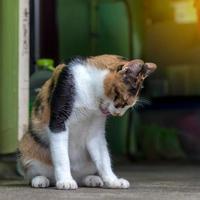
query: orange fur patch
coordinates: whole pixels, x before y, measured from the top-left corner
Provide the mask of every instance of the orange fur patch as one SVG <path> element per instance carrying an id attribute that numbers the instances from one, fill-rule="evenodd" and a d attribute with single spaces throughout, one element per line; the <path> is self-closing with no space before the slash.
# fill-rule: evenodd
<path id="1" fill-rule="evenodd" d="M 107 54 L 103 55 L 91 57 L 88 58 L 87 61 L 90 65 L 97 67 L 95 68 L 104 69 L 109 69 L 111 71 L 117 71 L 121 69 L 128 61 L 119 56 L 115 55 L 105 55 Z"/>
<path id="2" fill-rule="evenodd" d="M 104 83 L 104 87 L 105 95 L 110 98 L 110 99 L 114 101 L 116 107 L 122 107 L 128 105 L 132 105 L 132 102 L 133 104 L 135 98 L 129 94 L 129 90 L 128 86 L 124 83 L 123 78 L 121 74 L 116 72 L 110 72 L 105 79 Z"/>
<path id="3" fill-rule="evenodd" d="M 44 163 L 48 165 L 52 165 L 52 160 L 51 162 L 50 154 L 49 150 L 42 147 L 37 143 L 34 140 L 29 134 L 25 134 L 20 143 L 19 148 L 21 155 L 21 159 L 23 164 L 27 163 L 25 162 L 31 159 L 34 159 Z"/>

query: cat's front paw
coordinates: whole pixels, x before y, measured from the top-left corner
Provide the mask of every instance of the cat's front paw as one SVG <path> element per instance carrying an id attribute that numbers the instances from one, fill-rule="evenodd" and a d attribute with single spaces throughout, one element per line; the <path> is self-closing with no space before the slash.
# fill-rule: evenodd
<path id="1" fill-rule="evenodd" d="M 104 184 L 106 188 L 114 188 L 112 189 L 117 188 L 122 189 L 126 189 L 130 187 L 130 185 L 129 181 L 128 181 L 125 179 L 121 178 L 117 179 L 119 178 L 111 179 L 107 178 L 104 180 Z"/>
<path id="2" fill-rule="evenodd" d="M 78 186 L 75 180 L 71 179 L 63 181 L 57 181 L 56 184 L 56 188 L 62 190 L 73 190 L 78 188 Z"/>

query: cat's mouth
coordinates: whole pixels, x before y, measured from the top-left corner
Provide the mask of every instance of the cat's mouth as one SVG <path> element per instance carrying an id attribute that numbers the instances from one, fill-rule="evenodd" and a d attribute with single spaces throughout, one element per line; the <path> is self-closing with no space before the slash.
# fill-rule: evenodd
<path id="1" fill-rule="evenodd" d="M 110 110 L 109 112 L 108 108 L 105 107 L 105 109 L 101 103 L 99 106 L 100 111 L 105 115 L 107 116 L 111 115 Z"/>

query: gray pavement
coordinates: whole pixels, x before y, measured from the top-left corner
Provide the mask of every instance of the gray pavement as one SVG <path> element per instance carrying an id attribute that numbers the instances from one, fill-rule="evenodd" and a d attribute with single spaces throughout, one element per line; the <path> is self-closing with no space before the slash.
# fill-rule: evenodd
<path id="1" fill-rule="evenodd" d="M 200 200 L 200 166 L 184 165 L 138 165 L 128 165 L 124 164 L 127 166 L 118 167 L 117 174 L 123 177 L 128 179 L 131 183 L 131 188 L 126 190 L 117 189 L 117 190 L 110 189 L 88 188 L 80 188 L 75 191 L 59 191 L 54 188 L 42 189 L 34 189 L 29 187 L 26 183 L 21 180 L 0 180 L 0 200 L 65 200 L 77 200 L 86 199 L 109 200 L 120 199 L 124 200 L 128 199 L 135 200 Z"/>

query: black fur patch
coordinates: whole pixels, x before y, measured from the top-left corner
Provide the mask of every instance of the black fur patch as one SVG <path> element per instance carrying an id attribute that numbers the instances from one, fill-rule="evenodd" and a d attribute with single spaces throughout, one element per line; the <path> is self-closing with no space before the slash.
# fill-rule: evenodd
<path id="1" fill-rule="evenodd" d="M 51 111 L 50 122 L 49 127 L 52 132 L 57 133 L 61 132 L 66 130 L 65 123 L 65 122 L 70 116 L 72 112 L 73 108 L 74 101 L 75 95 L 75 91 L 74 78 L 72 73 L 71 72 L 70 66 L 65 66 L 60 74 L 51 98 L 50 107 Z"/>

